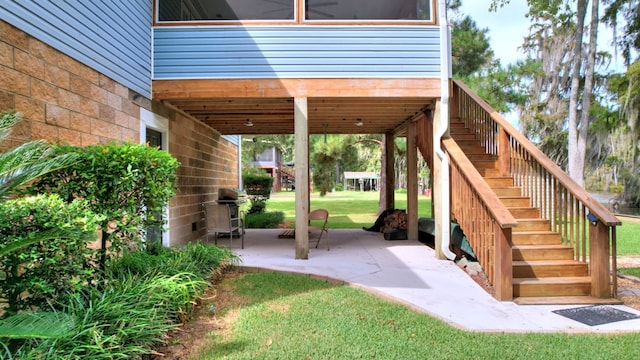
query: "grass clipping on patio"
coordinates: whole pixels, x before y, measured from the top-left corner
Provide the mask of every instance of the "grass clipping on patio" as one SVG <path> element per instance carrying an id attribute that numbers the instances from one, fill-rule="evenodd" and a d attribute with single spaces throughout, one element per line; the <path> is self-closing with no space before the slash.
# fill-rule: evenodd
<path id="1" fill-rule="evenodd" d="M 213 303 L 205 306 L 209 310 L 197 320 L 193 327 L 199 327 L 198 322 L 207 323 L 207 318 L 216 317 L 215 324 L 199 342 L 198 349 L 192 348 L 191 359 L 365 359 L 423 359 L 431 357 L 442 359 L 485 359 L 574 358 L 580 354 L 587 354 L 590 359 L 628 358 L 640 338 L 640 334 L 603 335 L 535 334 L 503 334 L 475 333 L 456 329 L 437 319 L 410 309 L 400 304 L 388 302 L 360 289 L 333 284 L 303 276 L 268 272 L 247 274 L 241 273 L 230 274 L 218 285 Z"/>

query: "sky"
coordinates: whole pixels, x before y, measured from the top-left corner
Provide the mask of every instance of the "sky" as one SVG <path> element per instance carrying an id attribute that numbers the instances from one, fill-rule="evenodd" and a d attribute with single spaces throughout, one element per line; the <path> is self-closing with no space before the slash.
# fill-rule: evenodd
<path id="1" fill-rule="evenodd" d="M 488 28 L 491 46 L 497 58 L 500 59 L 503 65 L 514 63 L 519 59 L 524 59 L 524 54 L 518 48 L 522 45 L 524 36 L 528 34 L 529 21 L 525 16 L 527 9 L 526 1 L 520 0 L 514 0 L 509 4 L 495 12 L 490 12 L 489 7 L 492 0 L 464 0 L 461 12 L 466 15 L 469 15 L 477 24 L 479 28 Z"/>
<path id="2" fill-rule="evenodd" d="M 523 42 L 523 38 L 527 35 L 530 22 L 525 16 L 527 9 L 526 1 L 522 0 L 513 0 L 506 6 L 497 10 L 497 12 L 489 12 L 489 7 L 492 0 L 463 0 L 462 13 L 470 16 L 477 24 L 479 28 L 488 28 L 491 46 L 497 58 L 500 59 L 503 66 L 514 63 L 519 59 L 524 59 L 524 54 L 519 48 Z M 611 44 L 612 34 L 610 29 L 604 25 L 600 25 L 598 36 L 598 40 L 599 50 L 605 50 L 612 54 L 615 52 Z M 623 64 L 621 60 L 611 63 L 611 70 L 615 70 L 623 71 Z M 603 9 L 601 5 L 600 14 L 602 15 Z"/>

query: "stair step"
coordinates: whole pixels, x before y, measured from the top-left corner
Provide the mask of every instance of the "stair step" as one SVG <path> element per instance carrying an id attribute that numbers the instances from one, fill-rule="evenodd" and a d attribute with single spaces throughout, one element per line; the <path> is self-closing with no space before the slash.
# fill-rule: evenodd
<path id="1" fill-rule="evenodd" d="M 467 156 L 471 154 L 487 154 L 486 150 L 482 147 L 477 145 L 463 145 L 459 144 L 459 145 L 461 149 Z"/>
<path id="2" fill-rule="evenodd" d="M 499 196 L 500 201 L 502 202 L 504 206 L 508 208 L 513 207 L 526 207 L 530 206 L 531 202 L 530 198 L 529 197 L 517 196 Z"/>
<path id="3" fill-rule="evenodd" d="M 464 131 L 459 130 L 461 131 L 455 132 L 451 131 L 452 136 L 456 142 L 460 141 L 461 140 L 477 140 L 475 134 L 468 132 L 466 128 Z"/>
<path id="4" fill-rule="evenodd" d="M 474 154 L 466 154 L 467 158 L 473 162 L 481 160 L 488 161 L 493 161 L 495 160 L 493 156 L 491 154 L 481 153 L 476 153 Z"/>
<path id="5" fill-rule="evenodd" d="M 524 206 L 526 207 L 511 207 L 507 206 L 508 209 L 512 216 L 517 219 L 532 218 L 538 218 L 541 216 L 541 212 L 539 208 L 530 207 Z"/>
<path id="6" fill-rule="evenodd" d="M 586 296 L 590 295 L 591 287 L 591 279 L 587 276 L 582 277 L 571 277 L 549 278 L 513 278 L 513 297 L 529 297 L 582 296 Z"/>
<path id="7" fill-rule="evenodd" d="M 565 245 L 518 245 L 512 247 L 512 257 L 513 261 L 523 261 L 546 260 L 572 260 L 574 257 L 574 249 Z"/>
<path id="8" fill-rule="evenodd" d="M 513 178 L 509 177 L 486 177 L 485 180 L 490 187 L 511 187 L 515 184 Z M 478 164 L 473 164 L 477 166 L 478 168 Z"/>
<path id="9" fill-rule="evenodd" d="M 450 122 L 450 132 L 452 133 L 463 130 L 468 132 L 470 130 L 465 126 L 464 122 Z"/>
<path id="10" fill-rule="evenodd" d="M 521 194 L 521 188 L 517 187 L 492 187 L 492 188 L 497 196 L 520 196 Z"/>
<path id="11" fill-rule="evenodd" d="M 624 303 L 620 300 L 615 298 L 600 298 L 589 296 L 556 296 L 552 297 L 514 297 L 513 302 L 519 305 L 615 305 Z"/>
<path id="12" fill-rule="evenodd" d="M 462 148 L 467 148 L 478 147 L 483 149 L 484 151 L 484 148 L 479 140 L 474 137 L 473 139 L 456 139 L 457 144 Z"/>
<path id="13" fill-rule="evenodd" d="M 512 243 L 517 246 L 524 245 L 561 245 L 562 243 L 561 237 L 559 233 L 552 231 L 548 230 L 544 231 L 520 231 L 517 227 L 513 230 L 519 230 L 512 233 Z"/>
<path id="14" fill-rule="evenodd" d="M 522 232 L 541 231 L 550 230 L 550 221 L 545 219 L 537 218 L 524 218 L 522 219 L 518 219 L 518 223 L 517 230 L 518 232 Z"/>
<path id="15" fill-rule="evenodd" d="M 501 170 L 495 167 L 491 168 L 476 168 L 482 177 L 498 177 L 502 175 Z M 473 159 L 472 162 L 476 162 Z M 518 193 L 519 195 L 519 190 Z"/>
<path id="16" fill-rule="evenodd" d="M 568 277 L 580 277 L 588 275 L 588 268 L 587 264 L 574 260 L 533 260 L 529 261 L 513 261 L 513 278 L 545 278 Z"/>
<path id="17" fill-rule="evenodd" d="M 480 169 L 489 169 L 487 168 L 496 169 L 498 166 L 498 162 L 494 160 L 476 160 L 478 161 L 473 161 L 473 165 L 475 166 L 478 171 L 480 171 Z"/>

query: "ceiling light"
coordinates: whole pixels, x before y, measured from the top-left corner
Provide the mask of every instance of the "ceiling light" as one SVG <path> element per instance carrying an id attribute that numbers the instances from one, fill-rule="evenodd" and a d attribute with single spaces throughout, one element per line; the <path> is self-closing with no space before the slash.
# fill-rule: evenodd
<path id="1" fill-rule="evenodd" d="M 359 117 L 354 124 L 356 126 L 363 126 L 363 122 Z"/>
<path id="2" fill-rule="evenodd" d="M 251 127 L 253 126 L 253 122 L 249 119 L 247 119 L 245 123 L 246 126 Z"/>

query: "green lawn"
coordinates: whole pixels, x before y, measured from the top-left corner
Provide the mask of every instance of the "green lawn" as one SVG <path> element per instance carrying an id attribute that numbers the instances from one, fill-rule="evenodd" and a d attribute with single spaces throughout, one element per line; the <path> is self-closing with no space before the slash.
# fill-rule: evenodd
<path id="1" fill-rule="evenodd" d="M 627 221 L 623 221 L 623 225 L 616 228 L 617 250 L 617 255 L 636 255 L 640 254 L 640 223 L 636 222 Z"/>
<path id="2" fill-rule="evenodd" d="M 379 192 L 368 192 L 340 191 L 342 192 L 329 193 L 322 198 L 317 192 L 311 194 L 310 201 L 310 210 L 320 208 L 324 208 L 328 210 L 330 215 L 329 228 L 354 228 L 369 227 L 376 221 L 379 202 Z M 285 213 L 285 220 L 292 223 L 295 222 L 295 192 L 279 192 L 271 195 L 267 203 L 267 211 L 281 211 Z M 426 197 L 420 196 L 418 203 L 419 217 L 431 217 L 431 199 Z M 397 209 L 407 209 L 406 193 L 396 192 L 395 196 Z"/>
<path id="3" fill-rule="evenodd" d="M 321 198 L 318 193 L 312 193 L 310 200 L 310 209 L 323 208 L 328 210 L 330 215 L 329 228 L 354 228 L 369 227 L 376 221 L 379 201 L 379 192 L 372 192 L 342 191 L 328 194 Z M 617 255 L 625 255 L 640 254 L 640 223 L 624 221 L 622 226 L 617 227 Z M 281 211 L 285 213 L 285 220 L 293 224 L 295 220 L 295 192 L 281 192 L 273 194 L 267 203 L 267 211 Z M 420 196 L 418 202 L 419 217 L 431 217 L 431 199 Z M 406 209 L 406 193 L 396 192 L 395 196 L 397 209 Z"/>
<path id="4" fill-rule="evenodd" d="M 216 316 L 232 322 L 230 329 L 224 335 L 214 332 L 209 333 L 205 349 L 194 355 L 194 359 L 493 359 L 634 359 L 640 339 L 640 333 L 611 335 L 577 334 L 497 334 L 470 332 L 454 328 L 439 320 L 401 305 L 383 300 L 362 290 L 344 286 L 337 286 L 303 276 L 274 273 L 258 273 L 239 278 L 226 279 L 218 288 L 228 289 L 236 298 L 230 308 L 220 308 Z"/>

